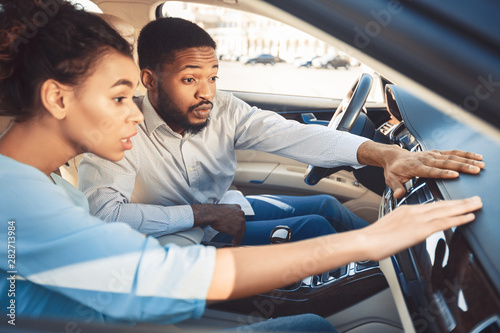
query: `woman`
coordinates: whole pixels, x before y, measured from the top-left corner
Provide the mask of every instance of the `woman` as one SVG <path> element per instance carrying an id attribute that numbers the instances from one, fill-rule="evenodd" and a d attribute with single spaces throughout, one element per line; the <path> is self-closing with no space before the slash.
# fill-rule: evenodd
<path id="1" fill-rule="evenodd" d="M 119 321 L 170 323 L 201 316 L 207 302 L 243 297 L 273 289 L 354 261 L 381 259 L 419 242 L 433 232 L 473 221 L 473 212 L 482 206 L 479 198 L 442 202 L 432 205 L 399 208 L 376 223 L 363 229 L 294 243 L 246 248 L 229 248 L 160 246 L 156 239 L 142 235 L 122 223 L 105 223 L 89 215 L 87 203 L 82 193 L 51 172 L 79 153 L 90 152 L 114 161 L 121 159 L 125 150 L 133 148 L 130 139 L 136 132 L 135 126 L 144 119 L 132 100 L 139 78 L 129 45 L 99 17 L 76 9 L 66 2 L 45 2 L 34 0 L 0 1 L 0 115 L 15 116 L 15 122 L 0 139 L 0 203 L 1 239 L 9 243 L 0 250 L 4 259 L 0 261 L 0 288 L 3 296 L 14 287 L 15 297 L 2 296 L 0 307 L 9 316 L 32 317 L 63 319 L 86 322 Z M 274 320 L 248 329 L 291 330 L 290 323 L 295 330 L 334 330 L 327 322 L 318 317 L 300 316 L 283 320 Z"/>

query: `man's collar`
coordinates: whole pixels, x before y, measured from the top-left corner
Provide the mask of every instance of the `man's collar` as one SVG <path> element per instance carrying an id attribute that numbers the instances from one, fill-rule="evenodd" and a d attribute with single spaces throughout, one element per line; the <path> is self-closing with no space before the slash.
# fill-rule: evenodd
<path id="1" fill-rule="evenodd" d="M 147 92 L 142 99 L 142 105 L 139 106 L 142 111 L 144 116 L 144 122 L 148 135 L 151 135 L 159 126 L 165 125 L 167 129 L 171 130 L 163 119 L 159 116 L 150 101 Z"/>

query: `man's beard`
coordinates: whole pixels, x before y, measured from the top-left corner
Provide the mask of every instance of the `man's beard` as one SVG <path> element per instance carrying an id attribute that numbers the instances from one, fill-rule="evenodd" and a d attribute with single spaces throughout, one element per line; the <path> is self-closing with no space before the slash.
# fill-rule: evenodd
<path id="1" fill-rule="evenodd" d="M 161 84 L 159 84 L 158 89 L 158 94 L 157 105 L 158 109 L 157 112 L 162 119 L 167 123 L 173 123 L 180 127 L 187 133 L 197 134 L 210 123 L 208 117 L 205 122 L 200 124 L 193 124 L 189 121 L 188 114 L 197 108 L 205 104 L 209 104 L 211 105 L 213 104 L 209 101 L 202 102 L 196 105 L 189 107 L 187 114 L 184 114 L 180 109 L 169 97 L 164 91 L 161 87 Z"/>

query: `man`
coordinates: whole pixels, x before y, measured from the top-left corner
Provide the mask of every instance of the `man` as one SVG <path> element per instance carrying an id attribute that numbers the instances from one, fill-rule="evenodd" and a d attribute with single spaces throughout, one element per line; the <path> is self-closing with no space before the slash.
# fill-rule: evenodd
<path id="1" fill-rule="evenodd" d="M 121 162 L 114 163 L 86 154 L 79 166 L 79 187 L 87 195 L 92 213 L 107 221 L 126 221 L 144 234 L 159 236 L 197 226 L 207 226 L 204 240 L 248 244 L 268 244 L 270 231 L 277 225 L 284 224 L 292 228 L 292 241 L 330 233 L 362 228 L 368 224 L 329 196 L 290 197 L 286 196 L 261 196 L 233 199 L 228 202 L 241 204 L 222 204 L 233 178 L 236 166 L 235 149 L 254 149 L 292 158 L 308 164 L 326 167 L 345 165 L 359 166 L 366 164 L 384 167 L 387 184 L 395 190 L 395 195 L 400 197 L 404 194 L 403 183 L 414 176 L 452 178 L 459 174 L 453 170 L 477 173 L 483 165 L 478 155 L 463 152 L 447 153 L 435 152 L 412 154 L 400 148 L 378 144 L 348 133 L 334 131 L 323 126 L 305 125 L 286 120 L 273 112 L 253 108 L 230 94 L 216 91 L 218 64 L 215 41 L 202 29 L 189 21 L 177 18 L 161 18 L 143 27 L 137 43 L 142 82 L 147 89 L 147 95 L 135 101 L 143 112 L 145 120 L 139 127 L 139 134 L 132 139 L 134 147 Z"/>

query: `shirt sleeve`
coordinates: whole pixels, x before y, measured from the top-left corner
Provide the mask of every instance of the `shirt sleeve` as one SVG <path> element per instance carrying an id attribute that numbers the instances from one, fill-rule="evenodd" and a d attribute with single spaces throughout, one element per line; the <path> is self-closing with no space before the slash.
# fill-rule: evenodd
<path id="1" fill-rule="evenodd" d="M 131 203 L 131 197 L 134 189 L 136 170 L 125 158 L 116 163 L 98 157 L 93 154 L 88 153 L 83 156 L 78 168 L 79 177 L 78 184 L 79 189 L 84 192 L 89 202 L 89 209 L 91 214 L 109 222 L 119 221 L 124 222 L 144 234 L 156 237 L 192 228 L 194 224 L 194 217 L 192 209 L 189 205 L 168 206 L 136 203 Z"/>
<path id="2" fill-rule="evenodd" d="M 230 109 L 235 111 L 236 119 L 236 128 L 235 145 L 236 149 L 250 149 L 262 151 L 293 159 L 308 164 L 321 167 L 332 167 L 347 165 L 356 167 L 361 166 L 357 159 L 357 152 L 360 145 L 370 139 L 318 125 L 302 124 L 293 120 L 288 120 L 275 112 L 262 110 L 255 107 L 251 107 L 241 100 L 233 96 L 230 102 Z"/>
<path id="3" fill-rule="evenodd" d="M 215 248 L 196 245 L 181 248 L 174 245 L 163 247 L 153 237 L 146 237 L 123 223 L 105 223 L 89 214 L 82 208 L 74 205 L 63 190 L 52 184 L 42 173 L 19 177 L 19 170 L 1 177 L 2 189 L 0 193 L 0 219 L 3 225 L 9 221 L 15 225 L 16 263 L 17 274 L 29 281 L 59 295 L 63 295 L 114 319 L 141 322 L 173 323 L 192 317 L 199 317 L 203 313 L 215 263 Z M 20 304 L 27 302 L 39 302 L 38 309 L 48 308 L 56 297 L 39 299 L 39 295 L 24 294 L 15 300 Z M 0 229 L 0 237 L 6 240 L 8 227 Z M 6 259 L 0 263 L 0 270 L 9 271 Z M 1 247 L 0 252 L 7 259 L 7 247 Z M 95 300 L 105 300 L 105 306 Z"/>

